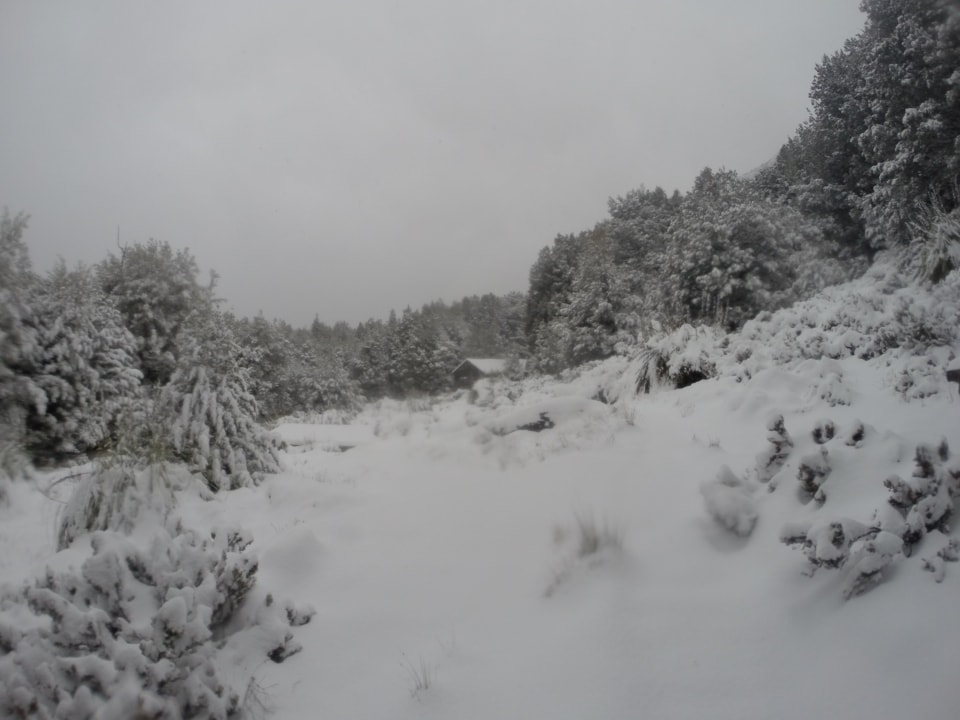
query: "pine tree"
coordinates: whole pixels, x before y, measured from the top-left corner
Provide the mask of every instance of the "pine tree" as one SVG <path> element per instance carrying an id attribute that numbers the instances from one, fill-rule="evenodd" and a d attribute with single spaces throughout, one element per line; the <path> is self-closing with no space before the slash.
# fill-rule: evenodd
<path id="1" fill-rule="evenodd" d="M 181 356 L 170 380 L 162 389 L 157 402 L 160 415 L 166 419 L 173 456 L 203 476 L 212 490 L 231 489 L 259 483 L 263 475 L 279 471 L 277 446 L 272 436 L 257 424 L 258 407 L 255 399 L 248 389 L 249 371 L 239 361 L 241 349 L 222 314 L 212 310 L 193 317 L 183 331 Z"/>
<path id="2" fill-rule="evenodd" d="M 5 208 L 0 218 L 0 410 L 17 401 L 21 394 L 16 371 L 33 352 L 34 339 L 23 321 L 27 313 L 27 293 L 36 280 L 32 270 L 28 252 L 22 237 L 30 218 L 22 213 L 12 217 Z"/>
<path id="3" fill-rule="evenodd" d="M 70 272 L 62 262 L 31 293 L 31 323 L 35 331 L 36 347 L 29 367 L 23 368 L 25 381 L 30 383 L 34 400 L 26 412 L 26 445 L 34 461 L 50 461 L 103 448 L 116 438 L 116 421 L 127 405 L 140 395 L 141 374 L 137 367 L 136 340 L 124 326 L 121 316 L 99 289 L 91 273 L 82 267 Z"/>
<path id="4" fill-rule="evenodd" d="M 190 318 L 213 304 L 214 274 L 206 287 L 198 282 L 199 271 L 195 260 L 187 249 L 174 251 L 168 243 L 151 240 L 145 244 L 138 243 L 121 249 L 119 257 L 112 255 L 98 266 L 97 272 L 103 291 L 114 300 L 128 328 L 138 340 L 140 363 L 145 382 L 154 386 L 161 386 L 171 377 L 180 355 L 180 331 Z"/>
<path id="5" fill-rule="evenodd" d="M 30 268 L 29 254 L 22 238 L 29 219 L 23 213 L 12 217 L 5 208 L 0 218 L 0 503 L 5 500 L 7 493 L 6 486 L 10 478 L 20 475 L 26 464 L 22 451 L 25 409 L 32 403 L 31 387 L 22 374 L 23 369 L 28 366 L 36 347 L 36 339 L 32 328 L 23 322 L 27 312 L 25 296 L 30 286 L 35 280 Z"/>
<path id="6" fill-rule="evenodd" d="M 889 244 L 911 240 L 910 223 L 916 220 L 919 203 L 933 196 L 953 207 L 952 189 L 960 170 L 960 15 L 954 4 L 939 0 L 863 0 L 862 7 L 869 19 L 862 36 L 866 41 L 859 72 L 864 79 L 864 99 L 871 111 L 865 129 L 858 138 L 858 144 L 870 164 L 870 178 L 876 183 L 864 202 L 868 233 L 883 238 Z"/>

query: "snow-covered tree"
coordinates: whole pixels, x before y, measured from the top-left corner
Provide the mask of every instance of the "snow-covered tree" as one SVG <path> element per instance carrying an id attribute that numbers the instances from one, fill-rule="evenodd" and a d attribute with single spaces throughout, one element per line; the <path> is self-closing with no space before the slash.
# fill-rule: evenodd
<path id="1" fill-rule="evenodd" d="M 449 388 L 450 374 L 458 361 L 458 353 L 452 344 L 440 337 L 435 326 L 420 313 L 406 309 L 391 338 L 391 350 L 387 370 L 389 387 L 394 394 L 405 395 L 412 393 L 434 393 Z"/>
<path id="2" fill-rule="evenodd" d="M 112 255 L 98 266 L 97 271 L 102 290 L 114 300 L 128 328 L 138 340 L 140 362 L 146 383 L 158 386 L 164 384 L 172 375 L 181 352 L 180 333 L 186 322 L 198 312 L 205 312 L 213 302 L 214 275 L 207 286 L 198 282 L 199 269 L 188 249 L 175 250 L 166 242 L 151 240 L 143 245 L 139 243 L 121 248 L 119 256 Z"/>
<path id="3" fill-rule="evenodd" d="M 760 311 L 778 308 L 804 294 L 811 294 L 819 289 L 809 277 L 801 279 L 799 257 L 808 253 L 807 263 L 815 262 L 823 241 L 816 224 L 808 221 L 794 209 L 765 200 L 752 191 L 751 186 L 729 171 L 713 171 L 707 168 L 698 177 L 691 192 L 684 198 L 677 216 L 670 227 L 668 244 L 663 253 L 663 266 L 658 278 L 668 319 L 675 323 L 685 321 L 713 322 L 734 329 Z M 810 283 L 811 287 L 797 287 L 798 278 Z"/>
<path id="4" fill-rule="evenodd" d="M 542 362 L 551 359 L 541 355 L 536 349 L 538 344 L 542 345 L 547 344 L 538 339 L 538 333 L 558 318 L 563 307 L 568 303 L 583 246 L 583 236 L 561 235 L 554 240 L 553 245 L 543 248 L 529 273 L 529 287 L 526 306 L 525 331 L 530 347 Z M 556 334 L 554 330 L 549 330 L 552 335 Z"/>
<path id="5" fill-rule="evenodd" d="M 810 93 L 814 114 L 795 136 L 799 148 L 797 185 L 811 187 L 810 181 L 820 180 L 829 191 L 840 190 L 841 202 L 855 208 L 851 214 L 862 220 L 867 242 L 874 248 L 912 241 L 911 227 L 923 202 L 932 194 L 947 205 L 948 213 L 957 203 L 949 194 L 960 170 L 960 75 L 960 15 L 953 3 L 942 0 L 863 0 L 860 7 L 867 15 L 865 30 L 847 42 L 842 50 L 825 58 L 817 67 Z"/>
<path id="6" fill-rule="evenodd" d="M 139 396 L 141 375 L 137 367 L 137 341 L 126 328 L 119 313 L 103 294 L 89 271 L 82 267 L 71 271 L 61 263 L 45 278 L 36 284 L 31 295 L 31 323 L 36 340 L 30 363 L 23 369 L 25 382 L 30 383 L 32 402 L 26 409 L 26 445 L 35 460 L 54 460 L 103 448 L 116 438 L 116 421 L 125 406 Z"/>
<path id="7" fill-rule="evenodd" d="M 22 443 L 25 409 L 32 401 L 31 387 L 23 375 L 24 369 L 30 366 L 36 347 L 35 331 L 25 320 L 29 315 L 27 305 L 27 294 L 36 279 L 31 270 L 29 255 L 22 237 L 29 218 L 21 213 L 12 217 L 5 208 L 0 218 L 0 450 L 7 454 Z"/>
<path id="8" fill-rule="evenodd" d="M 613 355 L 618 345 L 635 341 L 635 323 L 625 311 L 629 293 L 624 275 L 614 263 L 614 247 L 604 227 L 598 226 L 591 234 L 583 239 L 583 247 L 568 299 L 559 310 L 560 318 L 569 331 L 569 349 L 566 365 L 578 365 L 591 360 L 606 358 Z"/>
<path id="9" fill-rule="evenodd" d="M 362 393 L 368 398 L 378 398 L 388 394 L 387 369 L 390 359 L 390 331 L 382 321 L 371 320 L 358 326 L 357 334 L 359 346 L 351 364 L 351 376 L 356 380 Z"/>
<path id="10" fill-rule="evenodd" d="M 157 411 L 164 420 L 173 457 L 184 462 L 193 470 L 202 474 L 212 490 L 231 489 L 258 483 L 264 473 L 276 472 L 279 468 L 276 441 L 256 422 L 259 412 L 256 400 L 248 390 L 249 370 L 239 362 L 242 352 L 224 316 L 215 311 L 193 316 L 183 333 L 180 358 L 169 382 L 161 389 L 157 402 Z"/>
<path id="11" fill-rule="evenodd" d="M 875 185 L 865 200 L 864 211 L 868 232 L 890 244 L 911 240 L 910 225 L 916 218 L 920 203 L 932 192 L 952 210 L 958 200 L 950 196 L 960 170 L 960 15 L 954 4 L 938 0 L 863 0 L 862 7 L 869 17 L 862 35 L 864 43 L 859 70 L 862 102 L 871 110 L 857 142 L 871 166 L 870 177 Z"/>

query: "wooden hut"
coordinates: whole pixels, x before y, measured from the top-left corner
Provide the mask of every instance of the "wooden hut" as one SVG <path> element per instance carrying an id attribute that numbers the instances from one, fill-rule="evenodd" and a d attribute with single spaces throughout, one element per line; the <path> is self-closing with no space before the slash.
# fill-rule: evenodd
<path id="1" fill-rule="evenodd" d="M 491 377 L 501 375 L 506 371 L 507 359 L 489 358 L 466 358 L 453 371 L 454 385 L 459 388 L 469 388 L 478 380 L 484 377 Z"/>

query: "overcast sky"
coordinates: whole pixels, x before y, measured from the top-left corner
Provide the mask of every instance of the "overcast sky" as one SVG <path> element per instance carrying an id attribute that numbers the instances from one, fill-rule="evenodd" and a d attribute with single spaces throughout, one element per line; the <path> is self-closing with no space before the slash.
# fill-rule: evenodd
<path id="1" fill-rule="evenodd" d="M 191 250 L 203 268 L 220 272 L 220 293 L 241 316 L 262 313 L 304 326 L 314 318 L 355 322 L 437 299 L 526 289 L 529 266 L 557 234 L 585 230 L 605 216 L 607 199 L 641 185 L 686 191 L 704 165 L 747 171 L 769 159 L 807 114 L 809 85 L 816 62 L 862 28 L 857 0 L 267 0 L 132 2 L 1 0 L 0 10 L 0 206 L 32 215 L 27 239 L 36 269 L 47 271 L 59 255 L 70 264 L 98 262 L 116 247 L 117 226 L 123 243 L 157 238 Z"/>

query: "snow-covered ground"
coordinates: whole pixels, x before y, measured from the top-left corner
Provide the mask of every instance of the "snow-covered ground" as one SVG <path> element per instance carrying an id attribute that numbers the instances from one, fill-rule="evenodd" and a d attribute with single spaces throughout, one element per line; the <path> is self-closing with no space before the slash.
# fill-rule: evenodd
<path id="1" fill-rule="evenodd" d="M 634 397 L 631 363 L 617 358 L 570 377 L 515 385 L 482 384 L 475 393 L 416 403 L 382 402 L 365 410 L 352 426 L 283 425 L 276 430 L 287 442 L 283 471 L 255 488 L 222 493 L 206 502 L 195 493 L 181 494 L 179 512 L 188 527 L 241 526 L 253 533 L 262 587 L 318 610 L 312 622 L 295 630 L 303 651 L 278 664 L 250 659 L 268 707 L 277 718 L 460 718 L 652 718 L 771 719 L 847 718 L 941 720 L 960 717 L 960 563 L 934 562 L 950 537 L 933 529 L 907 555 L 895 554 L 872 590 L 845 601 L 856 558 L 838 569 L 813 567 L 802 550 L 781 543 L 782 530 L 848 519 L 879 528 L 894 524 L 885 478 L 911 478 L 917 444 L 947 445 L 960 453 L 960 403 L 956 388 L 939 379 L 919 398 L 902 386 L 904 361 L 888 355 L 865 359 L 845 357 L 761 363 L 683 388 Z M 54 521 L 67 481 L 45 495 L 18 483 L 8 507 L 0 511 L 0 577 L 14 583 L 50 563 L 63 567 L 83 560 L 85 542 L 54 556 Z M 771 456 L 768 425 L 780 413 L 792 444 L 768 483 L 763 468 Z M 823 456 L 822 503 L 803 493 L 797 468 Z M 946 483 L 959 466 L 954 454 L 939 469 Z M 543 431 L 514 430 L 547 416 Z M 944 572 L 927 572 L 925 558 Z"/>

